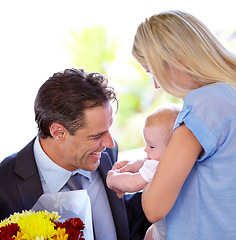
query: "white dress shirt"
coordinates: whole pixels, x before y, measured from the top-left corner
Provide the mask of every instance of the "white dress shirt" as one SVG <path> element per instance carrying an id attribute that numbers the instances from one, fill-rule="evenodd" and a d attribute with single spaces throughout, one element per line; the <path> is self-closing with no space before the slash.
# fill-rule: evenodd
<path id="1" fill-rule="evenodd" d="M 108 200 L 103 182 L 101 178 L 98 170 L 92 172 L 78 169 L 73 172 L 67 170 L 61 167 L 51 160 L 45 153 L 41 147 L 38 136 L 34 144 L 34 153 L 36 162 L 39 172 L 41 180 L 44 193 L 54 193 L 62 191 L 69 191 L 69 188 L 65 185 L 71 176 L 77 172 L 82 175 L 81 182 L 82 180 L 83 189 L 87 189 L 88 194 L 91 200 L 92 216 L 96 240 L 115 240 L 117 239 L 115 227 L 110 207 Z"/>

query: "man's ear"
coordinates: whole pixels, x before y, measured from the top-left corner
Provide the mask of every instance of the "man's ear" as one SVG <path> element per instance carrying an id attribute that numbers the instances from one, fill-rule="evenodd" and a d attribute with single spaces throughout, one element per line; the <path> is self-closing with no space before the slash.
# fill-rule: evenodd
<path id="1" fill-rule="evenodd" d="M 61 124 L 57 123 L 53 123 L 50 127 L 50 132 L 53 138 L 57 140 L 64 140 L 66 134 L 66 130 L 64 126 Z"/>

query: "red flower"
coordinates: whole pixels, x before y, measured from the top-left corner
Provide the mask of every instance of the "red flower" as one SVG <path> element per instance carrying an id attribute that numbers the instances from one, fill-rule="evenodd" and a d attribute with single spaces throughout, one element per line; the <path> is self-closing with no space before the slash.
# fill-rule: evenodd
<path id="1" fill-rule="evenodd" d="M 17 223 L 13 223 L 9 224 L 0 228 L 0 239 L 9 240 L 13 240 L 13 238 L 12 238 L 15 234 L 15 236 L 17 235 L 17 231 L 20 229 Z"/>
<path id="2" fill-rule="evenodd" d="M 63 222 L 55 222 L 56 226 L 55 227 L 56 229 L 60 227 L 60 228 L 64 228 L 66 229 L 66 233 L 69 235 L 68 240 L 86 240 L 83 237 L 83 232 L 82 230 L 86 227 L 80 218 L 71 218 Z"/>

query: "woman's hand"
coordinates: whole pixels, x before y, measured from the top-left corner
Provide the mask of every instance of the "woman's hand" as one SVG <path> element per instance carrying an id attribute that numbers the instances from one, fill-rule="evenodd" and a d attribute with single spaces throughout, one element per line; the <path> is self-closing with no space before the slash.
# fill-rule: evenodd
<path id="1" fill-rule="evenodd" d="M 143 160 L 129 161 L 119 161 L 114 164 L 112 170 L 115 170 L 119 172 L 128 172 L 135 173 L 139 171 L 139 170 L 143 165 L 146 160 L 147 159 L 141 159 Z"/>

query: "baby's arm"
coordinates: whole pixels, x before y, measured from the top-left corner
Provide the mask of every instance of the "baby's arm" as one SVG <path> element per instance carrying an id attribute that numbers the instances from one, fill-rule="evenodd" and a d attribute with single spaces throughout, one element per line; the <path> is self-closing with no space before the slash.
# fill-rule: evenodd
<path id="1" fill-rule="evenodd" d="M 115 170 L 110 170 L 107 175 L 107 180 L 106 178 L 107 186 L 112 189 L 117 189 L 121 191 L 122 192 L 136 192 L 141 190 L 145 187 L 147 183 L 142 177 L 139 173 L 140 172 L 136 173 L 125 172 L 121 173 Z"/>

